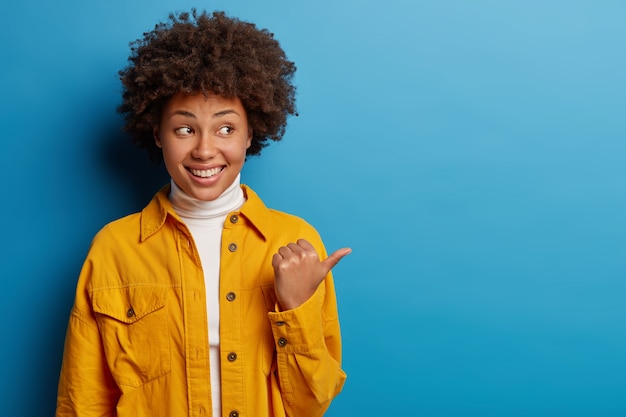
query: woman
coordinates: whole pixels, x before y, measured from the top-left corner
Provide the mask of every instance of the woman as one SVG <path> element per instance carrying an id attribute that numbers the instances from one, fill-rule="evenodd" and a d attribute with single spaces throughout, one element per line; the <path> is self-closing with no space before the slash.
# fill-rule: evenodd
<path id="1" fill-rule="evenodd" d="M 327 257 L 323 244 L 316 230 L 300 218 L 267 208 L 252 189 L 240 183 L 240 173 L 247 156 L 258 155 L 270 140 L 281 140 L 288 116 L 295 114 L 295 89 L 291 81 L 296 68 L 270 32 L 218 12 L 211 14 L 193 12 L 174 15 L 133 43 L 128 66 L 120 72 L 123 88 L 123 102 L 119 109 L 136 144 L 146 149 L 156 161 L 163 161 L 172 179 L 143 210 L 108 224 L 95 236 L 79 278 L 75 300 L 68 326 L 57 404 L 57 416 L 257 416 L 321 416 L 342 388 L 346 377 L 341 368 L 341 339 L 331 268 L 351 250 L 343 247 Z"/>

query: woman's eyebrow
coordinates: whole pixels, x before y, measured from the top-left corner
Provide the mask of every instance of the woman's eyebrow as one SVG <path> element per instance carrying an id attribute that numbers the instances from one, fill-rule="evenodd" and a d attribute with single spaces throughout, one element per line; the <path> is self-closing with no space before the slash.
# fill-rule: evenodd
<path id="1" fill-rule="evenodd" d="M 196 119 L 197 119 L 197 117 L 194 113 L 184 110 L 174 110 L 168 118 L 170 118 L 176 115 L 180 115 L 191 118 Z M 217 118 L 230 114 L 234 114 L 238 116 L 240 116 L 240 115 L 236 110 L 232 109 L 226 109 L 217 112 L 212 115 L 212 118 Z"/>
<path id="2" fill-rule="evenodd" d="M 191 112 L 183 110 L 177 110 L 173 112 L 172 113 L 168 118 L 170 118 L 176 115 L 180 115 L 191 118 L 195 119 L 197 118 L 195 114 Z"/>
<path id="3" fill-rule="evenodd" d="M 228 114 L 234 114 L 238 116 L 240 116 L 238 112 L 233 109 L 227 109 L 214 113 L 213 118 L 217 118 Z"/>

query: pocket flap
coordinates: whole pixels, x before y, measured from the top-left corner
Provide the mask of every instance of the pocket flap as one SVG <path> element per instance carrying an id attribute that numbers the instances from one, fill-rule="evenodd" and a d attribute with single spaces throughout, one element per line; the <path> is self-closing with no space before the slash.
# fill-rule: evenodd
<path id="1" fill-rule="evenodd" d="M 144 286 L 134 287 L 116 288 L 95 290 L 92 295 L 93 308 L 96 313 L 103 314 L 125 323 L 132 323 L 140 319 L 146 315 L 164 307 L 167 288 L 163 287 Z"/>

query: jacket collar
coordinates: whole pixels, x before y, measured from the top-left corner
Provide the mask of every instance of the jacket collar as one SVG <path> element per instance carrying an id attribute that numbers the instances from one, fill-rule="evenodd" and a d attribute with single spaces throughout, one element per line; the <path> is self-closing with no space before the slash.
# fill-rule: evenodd
<path id="1" fill-rule="evenodd" d="M 182 221 L 175 211 L 171 203 L 168 198 L 170 191 L 170 183 L 161 188 L 146 207 L 141 211 L 140 234 L 140 241 L 143 242 L 162 228 L 169 216 L 176 221 L 182 223 Z M 246 201 L 239 211 L 240 214 L 246 218 L 264 239 L 270 227 L 270 211 L 254 191 L 243 183 L 241 186 L 245 196 Z"/>
<path id="2" fill-rule="evenodd" d="M 246 199 L 246 201 L 239 211 L 245 217 L 259 233 L 264 240 L 265 240 L 271 226 L 271 211 L 267 208 L 263 202 L 253 190 L 245 185 L 241 185 Z"/>

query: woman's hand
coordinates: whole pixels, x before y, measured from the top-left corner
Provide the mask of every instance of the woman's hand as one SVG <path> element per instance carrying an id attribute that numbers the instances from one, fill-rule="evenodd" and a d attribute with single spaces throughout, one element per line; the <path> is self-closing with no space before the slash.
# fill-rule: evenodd
<path id="1" fill-rule="evenodd" d="M 338 249 L 322 262 L 313 246 L 307 240 L 299 239 L 298 241 L 279 248 L 278 252 L 272 257 L 272 264 L 275 274 L 275 289 L 281 308 L 286 310 L 298 307 L 311 297 L 329 272 L 342 258 L 351 252 L 350 248 Z"/>

